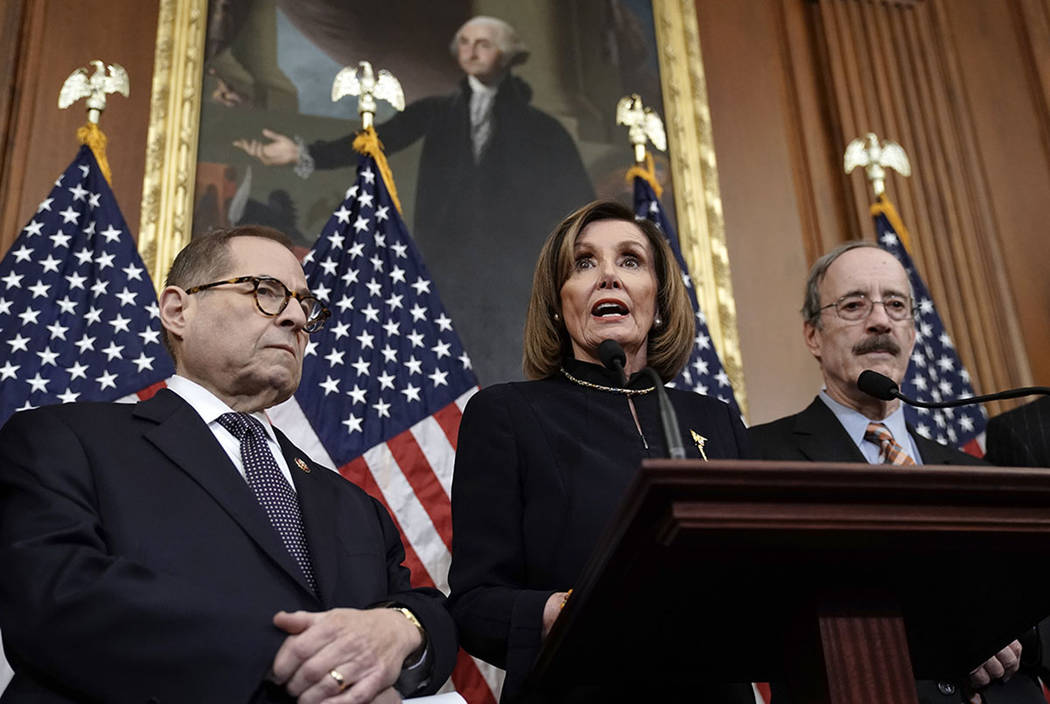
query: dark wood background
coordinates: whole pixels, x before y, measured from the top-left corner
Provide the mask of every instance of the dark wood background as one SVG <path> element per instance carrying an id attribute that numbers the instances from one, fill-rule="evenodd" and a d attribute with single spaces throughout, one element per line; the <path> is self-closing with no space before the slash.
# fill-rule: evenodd
<path id="1" fill-rule="evenodd" d="M 717 157 L 751 421 L 762 422 L 801 409 L 818 389 L 820 374 L 802 343 L 799 313 L 806 270 L 822 251 L 845 239 L 873 236 L 867 188 L 860 173 L 845 177 L 841 168 L 844 144 L 870 130 L 901 143 L 912 157 L 913 178 L 889 177 L 888 192 L 913 235 L 913 254 L 979 391 L 1029 383 L 1050 384 L 1050 280 L 1047 263 L 1047 210 L 1050 205 L 1050 0 L 696 0 Z M 81 107 L 57 110 L 58 88 L 73 69 L 97 57 L 126 66 L 131 78 L 131 98 L 113 97 L 103 118 L 116 195 L 131 229 L 138 231 L 158 2 L 140 0 L 4 0 L 0 10 L 0 251 L 6 251 L 76 150 L 75 129 L 85 121 Z"/>

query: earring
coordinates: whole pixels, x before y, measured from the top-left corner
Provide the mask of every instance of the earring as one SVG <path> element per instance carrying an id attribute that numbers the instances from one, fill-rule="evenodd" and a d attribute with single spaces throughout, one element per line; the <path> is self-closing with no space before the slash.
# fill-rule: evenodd
<path id="1" fill-rule="evenodd" d="M 559 313 L 555 311 L 552 316 L 554 321 L 557 322 L 561 320 Z"/>
<path id="2" fill-rule="evenodd" d="M 663 321 L 659 314 L 657 314 L 654 319 L 654 326 L 658 328 L 662 326 L 663 325 Z"/>

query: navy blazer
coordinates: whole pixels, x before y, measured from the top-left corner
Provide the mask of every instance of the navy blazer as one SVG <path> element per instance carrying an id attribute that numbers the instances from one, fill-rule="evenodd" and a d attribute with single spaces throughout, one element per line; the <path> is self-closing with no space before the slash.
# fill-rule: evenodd
<path id="1" fill-rule="evenodd" d="M 809 406 L 800 413 L 750 428 L 749 433 L 754 450 L 759 458 L 767 460 L 843 462 L 868 462 L 863 454 L 845 430 L 834 413 L 818 396 Z M 988 704 L 1046 704 L 1033 677 L 1023 675 L 1033 670 L 1027 668 L 1006 683 L 996 682 L 981 692 Z M 919 434 L 909 424 L 908 429 L 919 450 L 924 464 L 939 465 L 986 465 L 983 461 L 970 455 L 928 439 Z M 920 704 L 943 704 L 962 701 L 960 688 L 952 683 L 924 680 L 916 682 Z M 1026 662 L 1038 659 L 1040 646 L 1033 630 L 1023 638 L 1023 658 Z M 778 691 L 774 699 L 778 704 L 785 699 Z"/>
<path id="2" fill-rule="evenodd" d="M 525 679 L 542 647 L 542 613 L 550 594 L 571 589 L 617 509 L 643 458 L 666 456 L 657 397 L 652 393 L 633 397 L 640 433 L 625 395 L 576 384 L 559 374 L 543 380 L 494 385 L 479 392 L 468 403 L 461 422 L 452 492 L 453 556 L 450 572 L 450 606 L 460 631 L 465 651 L 507 670 L 501 701 L 515 701 L 522 693 Z M 707 437 L 706 454 L 712 458 L 748 457 L 747 434 L 737 414 L 719 400 L 682 390 L 667 389 L 678 416 L 687 458 L 701 458 L 689 430 Z M 566 701 L 621 700 L 637 694 L 637 701 L 668 701 L 696 693 L 693 673 L 682 673 L 686 683 L 645 681 L 642 693 L 630 690 L 638 684 L 618 674 L 601 694 L 562 693 Z M 705 683 L 705 703 L 754 702 L 751 687 Z M 605 386 L 618 386 L 618 380 L 604 368 L 570 359 L 564 365 L 580 380 Z M 650 387 L 648 379 L 634 374 L 629 386 Z"/>
<path id="3" fill-rule="evenodd" d="M 388 600 L 408 606 L 426 626 L 433 660 L 426 693 L 439 687 L 451 672 L 457 653 L 454 627 L 437 590 L 411 589 L 402 546 L 394 524 L 381 504 L 331 470 L 318 465 L 277 432 L 298 493 L 319 594 L 313 594 L 252 493 L 200 416 L 178 395 L 166 390 L 139 404 L 68 404 L 15 414 L 0 431 L 0 603 L 0 630 L 16 675 L 1 700 L 5 702 L 279 702 L 292 700 L 265 679 L 285 634 L 271 624 L 276 611 L 364 608 Z"/>
<path id="4" fill-rule="evenodd" d="M 835 462 L 867 462 L 866 458 L 844 429 L 833 412 L 818 396 L 809 406 L 800 413 L 782 418 L 772 422 L 751 427 L 749 433 L 756 453 L 760 459 Z M 928 439 L 919 434 L 909 424 L 908 429 L 919 450 L 924 464 L 950 465 L 954 464 L 975 465 L 985 465 L 983 461 L 970 455 Z"/>

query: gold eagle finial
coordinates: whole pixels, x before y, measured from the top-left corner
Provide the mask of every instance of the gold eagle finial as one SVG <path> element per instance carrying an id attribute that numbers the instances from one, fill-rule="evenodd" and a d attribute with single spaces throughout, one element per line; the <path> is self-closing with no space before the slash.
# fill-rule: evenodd
<path id="1" fill-rule="evenodd" d="M 663 124 L 659 115 L 650 108 L 644 106 L 638 93 L 620 98 L 618 102 L 616 112 L 616 120 L 618 125 L 624 125 L 628 127 L 628 136 L 634 148 L 636 163 L 643 163 L 645 159 L 645 148 L 647 141 L 652 143 L 654 147 L 662 151 L 666 151 L 666 138 Z"/>
<path id="2" fill-rule="evenodd" d="M 876 134 L 870 132 L 863 138 L 856 138 L 849 143 L 844 153 L 844 170 L 847 175 L 858 167 L 864 167 L 867 178 L 871 182 L 876 199 L 885 192 L 885 168 L 892 168 L 905 177 L 910 176 L 911 172 L 910 162 L 903 148 L 897 143 L 887 140 L 880 143 Z"/>
<path id="3" fill-rule="evenodd" d="M 377 99 L 387 100 L 397 111 L 404 111 L 405 101 L 400 81 L 384 68 L 375 73 L 369 61 L 362 61 L 356 66 L 348 66 L 341 69 L 334 79 L 332 90 L 332 102 L 337 101 L 347 95 L 359 96 L 358 111 L 362 119 L 362 125 L 365 130 L 372 126 L 377 106 Z"/>
<path id="4" fill-rule="evenodd" d="M 60 91 L 58 105 L 60 109 L 65 109 L 81 98 L 87 98 L 88 119 L 90 123 L 97 124 L 99 116 L 106 106 L 106 95 L 110 93 L 119 93 L 128 98 L 129 93 L 129 81 L 127 71 L 119 64 L 107 65 L 97 59 L 90 62 L 96 69 L 89 77 L 87 67 L 81 67 L 73 71 L 65 81 Z"/>

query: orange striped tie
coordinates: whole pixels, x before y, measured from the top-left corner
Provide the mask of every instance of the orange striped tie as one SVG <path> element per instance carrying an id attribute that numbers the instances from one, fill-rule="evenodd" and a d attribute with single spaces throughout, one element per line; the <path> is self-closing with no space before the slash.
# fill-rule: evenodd
<path id="1" fill-rule="evenodd" d="M 880 462 L 901 466 L 915 466 L 916 462 L 895 440 L 889 429 L 881 423 L 869 423 L 864 438 L 880 447 Z"/>

